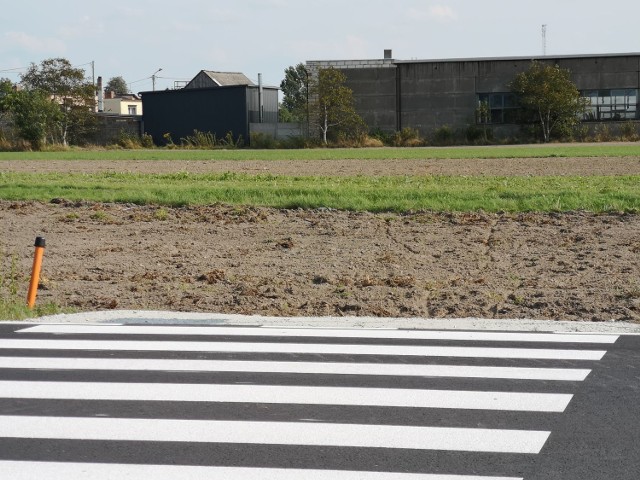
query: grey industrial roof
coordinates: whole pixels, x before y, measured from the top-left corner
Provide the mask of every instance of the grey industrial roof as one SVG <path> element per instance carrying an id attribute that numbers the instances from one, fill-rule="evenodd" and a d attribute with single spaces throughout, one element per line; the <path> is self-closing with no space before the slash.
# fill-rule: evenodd
<path id="1" fill-rule="evenodd" d="M 210 78 L 219 86 L 244 85 L 255 85 L 247 76 L 242 73 L 238 72 L 220 72 L 204 70 L 202 72 L 206 74 Z"/>

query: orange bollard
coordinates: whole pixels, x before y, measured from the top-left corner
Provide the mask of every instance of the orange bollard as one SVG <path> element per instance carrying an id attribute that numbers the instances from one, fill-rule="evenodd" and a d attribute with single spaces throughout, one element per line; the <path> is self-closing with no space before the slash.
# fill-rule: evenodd
<path id="1" fill-rule="evenodd" d="M 42 237 L 37 237 L 35 241 L 35 251 L 32 272 L 28 293 L 27 298 L 27 302 L 28 308 L 32 309 L 35 305 L 36 298 L 39 281 L 42 262 L 45 246 L 45 239 Z"/>

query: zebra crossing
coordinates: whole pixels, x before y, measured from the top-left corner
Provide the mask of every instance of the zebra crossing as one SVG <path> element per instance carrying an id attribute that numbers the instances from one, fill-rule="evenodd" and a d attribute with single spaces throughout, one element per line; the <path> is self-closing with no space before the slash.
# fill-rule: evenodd
<path id="1" fill-rule="evenodd" d="M 524 479 L 577 392 L 619 336 L 596 334 L 364 329 L 62 324 L 29 326 L 21 325 L 0 334 L 0 478 L 138 479 L 148 475 L 155 479 L 500 480 Z"/>

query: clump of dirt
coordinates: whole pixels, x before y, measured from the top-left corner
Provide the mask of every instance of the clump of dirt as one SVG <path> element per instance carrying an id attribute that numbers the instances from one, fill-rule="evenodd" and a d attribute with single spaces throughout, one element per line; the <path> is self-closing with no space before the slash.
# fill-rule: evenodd
<path id="1" fill-rule="evenodd" d="M 153 309 L 290 316 L 340 315 L 450 317 L 527 318 L 604 321 L 640 321 L 640 215 L 621 214 L 598 215 L 580 212 L 561 214 L 440 214 L 425 212 L 406 214 L 379 214 L 316 210 L 288 210 L 222 206 L 175 208 L 145 206 L 59 201 L 52 203 L 0 201 L 0 245 L 5 253 L 18 255 L 20 270 L 29 275 L 35 236 L 46 236 L 47 246 L 42 270 L 47 279 L 46 290 L 39 291 L 38 302 L 51 302 L 83 310 L 110 309 Z"/>

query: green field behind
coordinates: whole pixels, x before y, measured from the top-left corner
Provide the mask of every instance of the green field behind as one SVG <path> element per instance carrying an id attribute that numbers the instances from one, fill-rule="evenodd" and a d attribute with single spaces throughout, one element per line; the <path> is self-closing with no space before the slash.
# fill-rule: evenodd
<path id="1" fill-rule="evenodd" d="M 39 160 L 140 160 L 326 160 L 353 159 L 374 160 L 415 159 L 464 159 L 487 158 L 542 158 L 565 157 L 640 157 L 640 142 L 627 144 L 576 144 L 461 147 L 387 148 L 343 148 L 264 150 L 240 149 L 197 150 L 175 149 L 126 150 L 88 150 L 76 149 L 48 152 L 0 152 L 0 169 L 2 160 L 18 160 L 22 159 Z"/>
<path id="2" fill-rule="evenodd" d="M 426 210 L 439 211 L 459 211 L 553 212 L 580 210 L 596 212 L 640 212 L 640 176 L 528 176 L 524 177 L 472 176 L 320 177 L 273 175 L 252 175 L 235 173 L 209 174 L 175 173 L 169 174 L 98 173 L 86 174 L 2 172 L 2 159 L 52 159 L 85 161 L 98 160 L 128 161 L 143 160 L 283 160 L 346 159 L 379 160 L 449 158 L 510 158 L 551 157 L 603 157 L 640 156 L 640 144 L 610 145 L 560 145 L 501 147 L 339 149 L 295 150 L 192 150 L 74 151 L 31 153 L 0 153 L 0 199 L 49 201 L 55 197 L 73 201 L 114 202 L 176 206 L 220 203 L 288 208 L 315 208 L 322 207 L 346 210 L 381 212 L 386 211 L 400 212 Z"/>
<path id="3" fill-rule="evenodd" d="M 234 174 L 189 174 L 185 173 L 153 175 L 114 173 L 88 174 L 46 174 L 0 173 L 0 198 L 7 200 L 28 200 L 49 201 L 54 198 L 103 202 L 117 202 L 176 206 L 221 203 L 289 208 L 311 208 L 324 207 L 347 210 L 403 212 L 413 210 L 456 211 L 505 211 L 512 212 L 585 210 L 597 212 L 614 211 L 634 212 L 640 210 L 640 177 L 473 177 L 439 176 L 403 177 L 306 177 Z"/>

